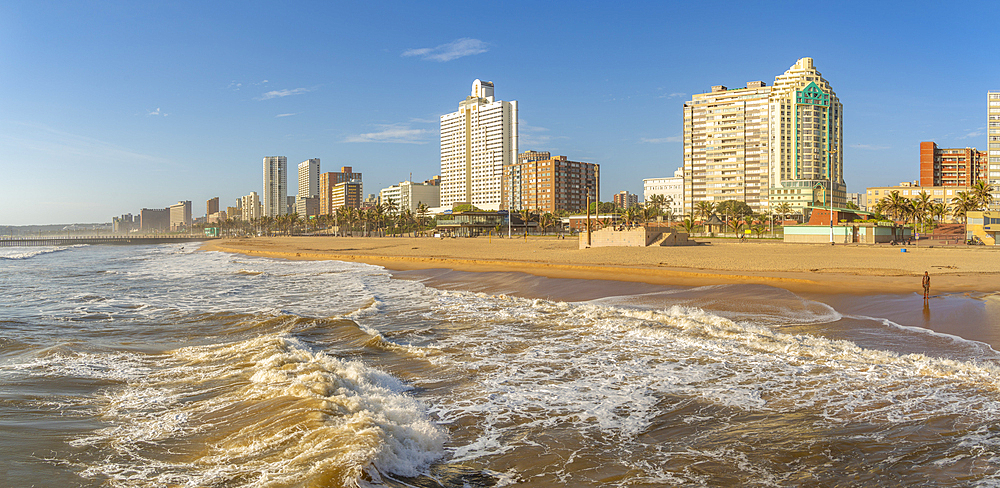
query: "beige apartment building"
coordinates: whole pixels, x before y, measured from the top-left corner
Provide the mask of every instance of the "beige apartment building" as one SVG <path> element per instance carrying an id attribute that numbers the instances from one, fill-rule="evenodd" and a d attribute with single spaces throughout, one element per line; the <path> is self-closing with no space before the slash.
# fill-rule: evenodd
<path id="1" fill-rule="evenodd" d="M 1000 91 L 989 91 L 987 95 L 987 108 L 988 112 L 987 129 L 987 149 L 989 170 L 988 175 L 988 180 L 994 189 L 993 196 L 993 204 L 989 205 L 991 210 L 1000 210 Z"/>
<path id="2" fill-rule="evenodd" d="M 599 164 L 571 161 L 565 156 L 557 156 L 535 161 L 533 157 L 550 154 L 546 152 L 529 151 L 533 156 L 522 153 L 518 156 L 519 163 L 510 165 L 504 168 L 504 180 L 508 187 L 509 208 L 515 211 L 526 209 L 544 213 L 563 210 L 575 212 L 586 207 L 588 193 L 592 201 L 597 201 L 600 185 L 600 173 Z"/>
<path id="3" fill-rule="evenodd" d="M 873 209 L 881 200 L 889 196 L 893 191 L 898 192 L 901 197 L 913 200 L 919 198 L 922 192 L 926 192 L 933 203 L 942 203 L 947 206 L 950 205 L 952 199 L 956 197 L 959 192 L 968 191 L 970 190 L 964 187 L 946 186 L 921 186 L 917 180 L 912 182 L 901 182 L 898 186 L 880 187 L 869 187 L 866 191 L 867 202 L 869 210 Z"/>
<path id="4" fill-rule="evenodd" d="M 340 172 L 328 172 L 319 174 L 319 215 L 332 215 L 339 206 L 348 205 L 356 208 L 360 207 L 362 190 L 362 172 L 353 172 L 353 168 L 349 166 L 343 166 Z M 347 184 L 355 184 L 350 187 L 345 186 L 338 190 L 338 185 Z"/>
<path id="5" fill-rule="evenodd" d="M 771 206 L 788 201 L 797 213 L 812 205 L 830 205 L 841 207 L 846 203 L 846 185 L 843 179 L 842 106 L 829 84 L 815 68 L 811 58 L 801 58 L 769 87 L 762 81 L 748 82 L 745 88 L 729 89 L 724 86 L 713 86 L 711 92 L 695 95 L 684 106 L 684 197 L 685 213 L 693 213 L 699 201 L 720 202 L 726 200 L 741 200 L 758 212 L 770 212 Z"/>

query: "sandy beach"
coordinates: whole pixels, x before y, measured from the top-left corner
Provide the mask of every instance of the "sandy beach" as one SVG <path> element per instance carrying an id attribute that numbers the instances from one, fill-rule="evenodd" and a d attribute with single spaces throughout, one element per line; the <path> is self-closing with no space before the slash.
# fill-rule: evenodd
<path id="1" fill-rule="evenodd" d="M 982 247 L 942 248 L 899 247 L 837 246 L 758 241 L 706 240 L 699 246 L 632 248 L 625 247 L 578 249 L 578 240 L 549 237 L 445 239 L 400 237 L 292 237 L 225 239 L 208 241 L 202 246 L 204 250 L 301 260 L 336 260 L 381 265 L 391 270 L 450 269 L 465 271 L 514 271 L 552 278 L 599 279 L 683 286 L 738 283 L 766 284 L 795 292 L 850 294 L 909 293 L 920 291 L 920 275 L 929 270 L 932 277 L 932 292 L 1000 292 L 1000 250 Z"/>

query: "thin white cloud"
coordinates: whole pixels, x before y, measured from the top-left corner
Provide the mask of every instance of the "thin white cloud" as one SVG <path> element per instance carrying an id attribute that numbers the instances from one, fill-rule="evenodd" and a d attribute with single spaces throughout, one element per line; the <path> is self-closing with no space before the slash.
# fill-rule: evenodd
<path id="1" fill-rule="evenodd" d="M 148 111 L 147 115 L 150 116 L 159 116 L 161 115 L 165 117 L 170 115 L 166 113 L 162 113 L 160 108 L 158 108 L 154 111 Z"/>
<path id="2" fill-rule="evenodd" d="M 414 129 L 405 124 L 385 124 L 380 126 L 382 130 L 375 132 L 352 135 L 346 137 L 342 142 L 357 143 L 366 143 L 370 142 L 381 143 L 393 143 L 426 144 L 428 141 L 423 137 L 432 131 L 424 129 Z"/>
<path id="3" fill-rule="evenodd" d="M 848 146 L 850 147 L 859 149 L 870 150 L 881 150 L 890 149 L 892 146 L 885 145 L 881 145 L 859 144 L 855 144 Z"/>
<path id="4" fill-rule="evenodd" d="M 519 143 L 522 148 L 534 147 L 538 148 L 542 148 L 550 143 L 554 139 L 565 139 L 565 137 L 556 137 L 546 134 L 549 130 L 548 128 L 529 125 L 523 120 L 518 123 L 518 131 Z M 545 151 L 545 149 L 537 149 Z"/>
<path id="5" fill-rule="evenodd" d="M 312 88 L 304 88 L 275 90 L 267 92 L 261 95 L 257 100 L 267 100 L 275 98 L 280 98 L 294 95 L 298 95 L 303 94 L 309 92 L 313 90 Z"/>
<path id="6" fill-rule="evenodd" d="M 18 137 L 0 133 L 0 147 L 7 145 L 29 151 L 53 155 L 66 160 L 84 160 L 126 162 L 132 163 L 139 162 L 145 162 L 155 166 L 173 165 L 173 162 L 165 158 L 139 153 L 127 148 L 93 138 L 60 131 L 45 126 L 33 124 L 15 124 L 27 128 L 32 135 L 28 137 Z"/>
<path id="7" fill-rule="evenodd" d="M 410 122 L 414 123 L 435 124 L 439 123 L 441 121 L 439 120 L 435 120 L 419 118 L 412 118 L 411 117 Z"/>
<path id="8" fill-rule="evenodd" d="M 279 114 L 274 117 L 276 118 L 288 117 L 291 116 L 297 115 L 300 113 L 282 113 L 284 114 Z"/>
<path id="9" fill-rule="evenodd" d="M 686 98 L 688 94 L 681 92 L 675 92 L 673 93 L 660 95 L 656 98 L 665 98 L 669 99 L 678 98 Z"/>
<path id="10" fill-rule="evenodd" d="M 670 137 L 658 138 L 640 138 L 641 142 L 654 144 L 665 143 L 682 142 L 683 139 L 682 136 L 668 136 Z"/>
<path id="11" fill-rule="evenodd" d="M 956 138 L 959 139 L 964 139 L 969 138 L 982 137 L 986 135 L 985 127 L 981 127 L 970 131 L 964 135 Z"/>
<path id="12" fill-rule="evenodd" d="M 441 62 L 445 62 L 462 57 L 483 53 L 488 51 L 488 45 L 481 40 L 469 38 L 461 38 L 454 41 L 431 48 L 421 48 L 409 49 L 403 52 L 401 56 L 406 57 L 417 56 L 425 60 L 429 60 Z"/>

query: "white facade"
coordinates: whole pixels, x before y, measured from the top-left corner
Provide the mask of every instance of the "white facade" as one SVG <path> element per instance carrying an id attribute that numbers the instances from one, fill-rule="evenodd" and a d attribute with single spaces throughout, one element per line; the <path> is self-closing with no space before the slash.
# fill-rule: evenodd
<path id="1" fill-rule="evenodd" d="M 644 194 L 643 195 L 644 202 L 648 202 L 651 196 L 657 194 L 662 195 L 668 199 L 670 203 L 670 210 L 676 216 L 681 216 L 684 212 L 684 187 L 683 168 L 679 168 L 674 173 L 674 177 L 654 178 L 643 179 Z"/>
<path id="2" fill-rule="evenodd" d="M 262 213 L 262 208 L 259 196 L 256 192 L 251 192 L 250 194 L 240 198 L 240 211 L 241 219 L 248 222 L 258 219 Z"/>
<path id="3" fill-rule="evenodd" d="M 988 119 L 987 123 L 988 133 L 987 149 L 988 153 L 988 182 L 993 188 L 993 203 L 990 207 L 991 210 L 995 210 L 1000 209 L 1000 91 L 988 91 Z"/>
<path id="4" fill-rule="evenodd" d="M 319 192 L 320 158 L 311 158 L 298 164 L 298 189 L 297 196 L 302 198 L 319 197 Z"/>
<path id="5" fill-rule="evenodd" d="M 447 206 L 462 203 L 469 203 L 485 210 L 497 210 L 504 206 L 504 200 L 502 180 L 504 166 L 517 162 L 518 142 L 518 110 L 516 101 L 495 101 L 493 82 L 483 82 L 477 79 L 472 85 L 472 94 L 459 104 L 459 111 L 441 116 L 441 172 L 440 205 Z"/>
<path id="6" fill-rule="evenodd" d="M 440 204 L 440 186 L 423 183 L 418 183 L 406 181 L 381 190 L 379 194 L 379 201 L 384 204 L 390 199 L 396 204 L 399 211 L 404 211 L 408 209 L 412 212 L 416 213 L 418 207 L 421 203 L 430 207 L 438 207 Z"/>
<path id="7" fill-rule="evenodd" d="M 287 214 L 288 207 L 287 194 L 287 159 L 283 156 L 272 156 L 263 158 L 263 182 L 264 186 L 263 203 L 263 215 L 269 217 L 278 217 Z"/>

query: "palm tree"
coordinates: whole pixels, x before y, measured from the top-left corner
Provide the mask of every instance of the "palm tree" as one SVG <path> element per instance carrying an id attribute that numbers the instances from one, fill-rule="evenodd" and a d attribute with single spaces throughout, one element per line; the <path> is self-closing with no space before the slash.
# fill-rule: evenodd
<path id="1" fill-rule="evenodd" d="M 693 231 L 696 226 L 694 219 L 688 218 L 683 219 L 682 224 L 683 227 L 688 234 L 693 234 Z"/>
<path id="2" fill-rule="evenodd" d="M 525 231 L 527 233 L 528 223 L 537 220 L 538 214 L 529 209 L 521 209 L 519 213 L 523 222 L 525 226 Z"/>
<path id="3" fill-rule="evenodd" d="M 936 203 L 931 206 L 929 211 L 932 221 L 936 223 L 940 223 L 940 222 L 948 212 L 948 207 L 943 203 Z"/>
<path id="4" fill-rule="evenodd" d="M 703 221 L 708 221 L 715 210 L 715 206 L 714 202 L 708 201 L 698 201 L 695 206 L 696 212 L 701 216 Z"/>
<path id="5" fill-rule="evenodd" d="M 925 191 L 921 191 L 917 198 L 913 199 L 911 203 L 913 208 L 915 220 L 915 225 L 919 220 L 919 223 L 924 223 L 930 215 L 930 210 L 934 203 L 932 200 L 930 195 Z"/>
<path id="6" fill-rule="evenodd" d="M 548 228 L 552 227 L 555 223 L 556 219 L 552 213 L 546 212 L 539 217 L 539 223 L 542 228 L 543 234 L 546 233 Z"/>
<path id="7" fill-rule="evenodd" d="M 955 218 L 960 218 L 964 224 L 967 220 L 967 212 L 975 210 L 978 203 L 973 195 L 968 192 L 958 192 L 952 200 L 952 213 Z"/>
<path id="8" fill-rule="evenodd" d="M 993 194 L 992 196 L 993 188 L 986 180 L 977 180 L 974 184 L 971 190 L 972 195 L 977 204 L 977 209 L 986 209 L 993 201 Z"/>
<path id="9" fill-rule="evenodd" d="M 423 228 L 426 224 L 427 219 L 429 211 L 429 207 L 421 202 L 418 202 L 417 211 L 417 225 L 422 235 L 423 233 Z"/>
<path id="10" fill-rule="evenodd" d="M 639 218 L 641 213 L 639 207 L 635 205 L 632 205 L 625 208 L 622 214 L 627 224 L 631 227 Z"/>
<path id="11" fill-rule="evenodd" d="M 786 217 L 792 213 L 792 209 L 791 205 L 787 202 L 781 202 L 775 209 L 777 214 L 781 216 L 783 221 L 788 218 Z"/>

